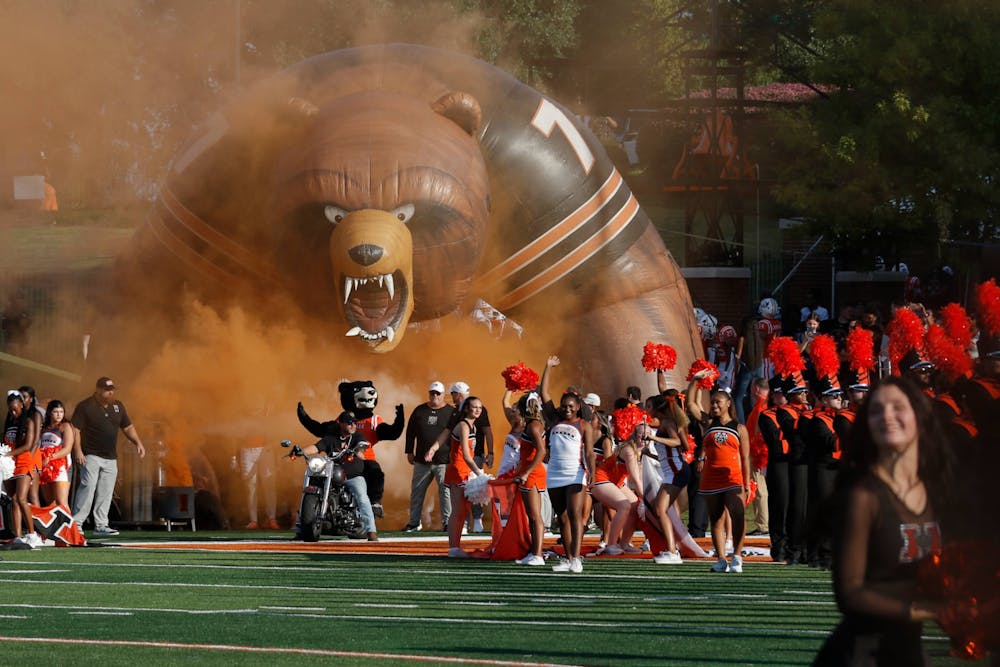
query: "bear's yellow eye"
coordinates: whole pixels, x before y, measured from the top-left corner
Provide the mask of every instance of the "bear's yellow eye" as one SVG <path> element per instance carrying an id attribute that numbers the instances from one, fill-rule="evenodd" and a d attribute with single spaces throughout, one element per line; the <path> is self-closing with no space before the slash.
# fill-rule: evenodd
<path id="1" fill-rule="evenodd" d="M 407 204 L 397 208 L 392 211 L 392 215 L 402 222 L 407 222 L 414 216 L 415 206 L 412 204 Z"/>
<path id="2" fill-rule="evenodd" d="M 347 216 L 348 212 L 338 207 L 331 205 L 327 205 L 324 209 L 324 215 L 332 224 L 338 224 Z"/>

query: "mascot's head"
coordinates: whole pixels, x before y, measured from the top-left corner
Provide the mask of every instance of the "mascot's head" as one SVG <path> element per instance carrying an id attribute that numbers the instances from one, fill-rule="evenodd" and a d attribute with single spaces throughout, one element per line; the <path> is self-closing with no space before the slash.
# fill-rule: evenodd
<path id="1" fill-rule="evenodd" d="M 337 386 L 343 409 L 352 412 L 359 418 L 363 419 L 371 416 L 378 402 L 378 393 L 372 381 L 364 381 L 342 382 Z"/>
<path id="2" fill-rule="evenodd" d="M 343 333 L 380 353 L 396 348 L 408 322 L 439 317 L 457 309 L 465 298 L 484 248 L 489 209 L 488 182 L 485 164 L 474 136 L 482 119 L 478 102 L 465 93 L 446 93 L 433 102 L 382 90 L 347 93 L 324 101 L 322 108 L 303 100 L 293 100 L 291 106 L 300 112 L 303 128 L 275 165 L 272 222 L 278 233 L 304 240 L 310 251 L 323 242 L 329 249 L 329 271 L 326 284 L 343 316 Z"/>

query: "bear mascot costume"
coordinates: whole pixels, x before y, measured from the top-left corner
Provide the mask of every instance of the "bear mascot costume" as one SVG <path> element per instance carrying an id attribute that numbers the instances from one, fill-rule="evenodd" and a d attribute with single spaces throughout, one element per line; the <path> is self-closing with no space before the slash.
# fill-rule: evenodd
<path id="1" fill-rule="evenodd" d="M 360 47 L 316 56 L 255 84 L 204 124 L 172 164 L 152 212 L 124 260 L 128 278 L 118 281 L 145 303 L 174 300 L 185 290 L 243 304 L 264 314 L 268 301 L 292 303 L 316 322 L 323 338 L 349 351 L 391 354 L 404 348 L 435 366 L 450 350 L 432 349 L 421 331 L 448 315 L 467 315 L 482 301 L 523 325 L 525 335 L 548 335 L 591 391 L 613 394 L 639 380 L 655 392 L 655 379 L 641 367 L 641 349 L 647 340 L 670 344 L 677 352 L 677 368 L 666 372 L 671 386 L 684 387 L 686 370 L 701 350 L 691 299 L 681 271 L 595 135 L 565 107 L 486 62 L 431 47 L 395 44 Z"/>
<path id="2" fill-rule="evenodd" d="M 378 402 L 378 393 L 372 381 L 364 381 L 342 382 L 337 386 L 343 410 L 354 414 L 357 421 L 357 428 L 369 445 L 364 451 L 364 477 L 375 518 L 381 518 L 384 513 L 382 503 L 385 477 L 374 451 L 376 444 L 383 440 L 397 440 L 404 432 L 404 404 L 398 404 L 395 409 L 395 420 L 390 424 L 374 412 Z M 318 422 L 310 417 L 300 401 L 297 407 L 297 413 L 300 423 L 313 435 L 320 438 L 330 434 L 339 434 L 339 427 L 336 421 Z"/>

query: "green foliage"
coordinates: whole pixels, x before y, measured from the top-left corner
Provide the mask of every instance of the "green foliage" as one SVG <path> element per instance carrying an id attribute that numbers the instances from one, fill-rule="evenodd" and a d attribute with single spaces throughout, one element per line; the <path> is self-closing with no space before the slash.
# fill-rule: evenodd
<path id="1" fill-rule="evenodd" d="M 477 18 L 476 40 L 477 54 L 480 58 L 503 67 L 522 79 L 536 84 L 551 76 L 551 70 L 544 64 L 549 60 L 563 57 L 577 42 L 575 21 L 581 10 L 581 2 L 577 0 L 454 0 L 458 13 Z"/>
<path id="2" fill-rule="evenodd" d="M 834 0 L 816 18 L 816 40 L 826 57 L 813 63 L 813 81 L 838 85 L 839 91 L 808 109 L 786 113 L 780 118 L 779 146 L 787 159 L 777 194 L 780 201 L 793 206 L 824 227 L 834 226 L 843 236 L 861 238 L 875 227 L 890 235 L 923 234 L 978 241 L 996 240 L 1000 221 L 1000 191 L 995 186 L 1000 175 L 1000 98 L 1000 71 L 996 59 L 995 35 L 1000 26 L 1000 5 L 978 0 L 964 0 L 943 4 L 908 1 L 891 3 L 857 0 Z"/>

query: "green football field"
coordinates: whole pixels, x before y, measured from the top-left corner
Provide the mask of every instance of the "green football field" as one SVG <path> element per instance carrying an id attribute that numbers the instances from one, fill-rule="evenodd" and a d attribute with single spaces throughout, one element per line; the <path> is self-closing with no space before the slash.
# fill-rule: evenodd
<path id="1" fill-rule="evenodd" d="M 157 665 L 218 664 L 298 664 L 336 661 L 338 665 L 645 665 L 808 665 L 838 617 L 827 573 L 804 567 L 748 562 L 742 575 L 712 574 L 706 561 L 690 561 L 678 566 L 657 566 L 647 558 L 587 558 L 583 574 L 554 574 L 549 567 L 529 568 L 511 563 L 399 554 L 403 544 L 386 535 L 375 552 L 276 553 L 248 551 L 150 548 L 55 548 L 0 552 L 0 633 L 2 664 L 23 664 L 43 658 L 47 664 Z M 935 664 L 961 664 L 947 657 L 947 642 L 934 627 L 925 641 Z M 192 533 L 145 533 L 125 533 L 114 541 L 192 539 Z M 221 547 L 224 535 L 199 532 L 196 539 Z"/>

